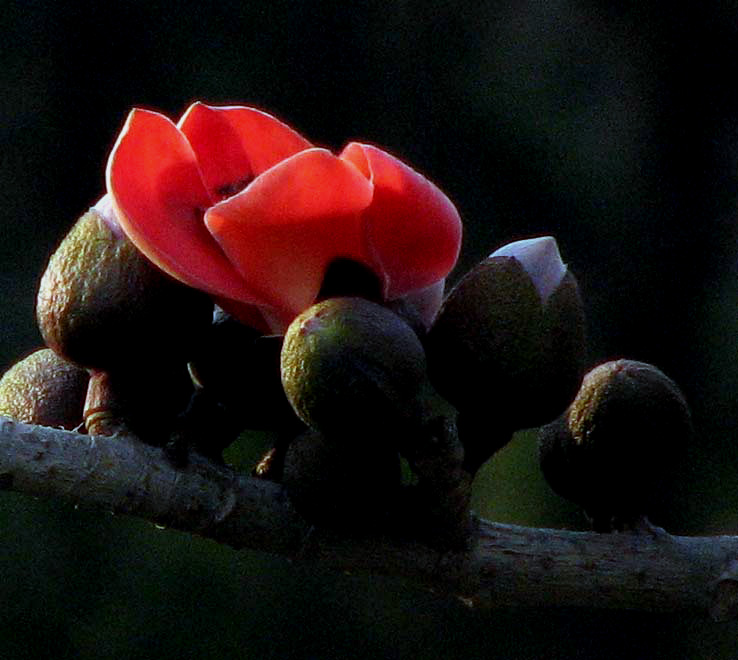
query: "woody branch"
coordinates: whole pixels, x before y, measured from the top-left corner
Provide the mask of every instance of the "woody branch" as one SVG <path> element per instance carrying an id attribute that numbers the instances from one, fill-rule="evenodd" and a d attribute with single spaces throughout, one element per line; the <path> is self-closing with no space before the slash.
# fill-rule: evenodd
<path id="1" fill-rule="evenodd" d="M 303 561 L 315 561 L 338 570 L 379 574 L 412 579 L 434 590 L 462 598 L 468 605 L 484 607 L 537 606 L 541 605 L 659 611 L 701 610 L 718 620 L 732 619 L 738 614 L 738 536 L 692 537 L 673 536 L 665 533 L 607 534 L 528 528 L 476 519 L 467 550 L 446 553 L 414 540 L 314 528 L 294 510 L 282 485 L 241 475 L 228 468 L 194 456 L 186 468 L 175 468 L 160 449 L 148 446 L 131 437 L 106 438 L 24 424 L 0 416 L 0 488 L 30 495 L 53 497 L 137 517 L 184 532 L 196 534 L 236 547 L 272 553 Z"/>

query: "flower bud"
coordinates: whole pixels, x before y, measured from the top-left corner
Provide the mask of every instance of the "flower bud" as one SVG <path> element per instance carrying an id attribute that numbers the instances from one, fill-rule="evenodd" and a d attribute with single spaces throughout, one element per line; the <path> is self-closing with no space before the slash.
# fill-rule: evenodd
<path id="1" fill-rule="evenodd" d="M 122 234 L 105 197 L 80 218 L 51 257 L 40 284 L 36 310 L 40 330 L 47 345 L 66 358 L 82 366 L 102 370 L 130 367 L 131 363 L 142 365 L 169 357 L 184 359 L 192 344 L 210 325 L 212 304 L 207 295 L 186 287 L 163 274 Z"/>
<path id="2" fill-rule="evenodd" d="M 280 373 L 280 359 L 283 337 L 275 335 L 262 335 L 219 310 L 207 335 L 189 366 L 196 384 L 239 417 L 241 429 L 286 430 L 298 431 L 304 428 L 296 418 L 282 387 Z"/>
<path id="3" fill-rule="evenodd" d="M 479 427 L 478 418 L 486 418 L 489 424 L 507 432 L 537 426 L 554 418 L 571 402 L 581 382 L 585 355 L 584 320 L 583 308 L 576 281 L 561 260 L 555 240 L 551 236 L 510 243 L 491 255 L 466 275 L 447 297 L 429 333 L 426 345 L 432 380 L 438 391 L 461 411 L 461 415 L 475 418 L 474 426 Z M 466 444 L 477 440 L 462 438 Z"/>
<path id="4" fill-rule="evenodd" d="M 107 195 L 98 204 L 80 218 L 52 256 L 41 281 L 37 302 L 37 318 L 44 340 L 55 352 L 93 372 L 87 399 L 85 418 L 89 431 L 106 434 L 131 432 L 154 444 L 164 443 L 167 429 L 174 416 L 186 406 L 192 387 L 186 372 L 186 364 L 193 347 L 209 327 L 212 316 L 212 302 L 206 294 L 186 287 L 163 273 L 144 257 L 121 232 Z"/>
<path id="5" fill-rule="evenodd" d="M 432 388 L 427 378 L 425 354 L 418 337 L 408 325 L 394 313 L 384 307 L 361 298 L 329 298 L 311 307 L 296 318 L 287 330 L 281 355 L 282 381 L 287 397 L 300 418 L 310 427 L 327 434 L 344 434 L 352 429 L 373 430 L 382 436 L 395 427 L 408 428 L 423 424 L 424 398 Z"/>
<path id="6" fill-rule="evenodd" d="M 177 417 L 187 405 L 192 393 L 192 385 L 186 365 L 182 364 L 155 364 L 146 372 L 133 369 L 108 371 L 90 370 L 90 378 L 84 408 L 85 425 L 89 434 L 111 436 L 121 434 L 131 434 L 151 445 L 161 446 L 167 443 Z"/>
<path id="7" fill-rule="evenodd" d="M 338 446 L 316 431 L 308 430 L 293 440 L 287 449 L 283 469 L 283 482 L 295 507 L 306 519 L 315 524 L 337 526 L 344 528 L 354 525 L 365 532 L 367 525 L 385 524 L 396 507 L 400 496 L 401 474 L 399 458 L 396 451 L 369 445 L 354 446 L 345 444 Z"/>
<path id="8" fill-rule="evenodd" d="M 572 404 L 563 415 L 540 431 L 540 461 L 545 478 L 555 492 L 583 507 L 598 531 L 605 531 L 615 526 L 630 525 L 650 512 L 653 500 L 680 451 L 685 448 L 692 434 L 691 418 L 687 404 L 677 385 L 654 366 L 641 362 L 620 359 L 602 364 L 587 374 L 580 390 Z"/>
<path id="9" fill-rule="evenodd" d="M 11 367 L 0 380 L 0 414 L 25 423 L 72 430 L 82 425 L 83 417 L 83 406 L 89 378 L 87 372 L 58 356 L 51 349 L 39 349 Z"/>
<path id="10" fill-rule="evenodd" d="M 421 338 L 425 337 L 442 303 L 445 286 L 445 278 L 421 290 L 415 291 L 400 298 L 385 302 L 386 306 L 405 320 Z"/>
<path id="11" fill-rule="evenodd" d="M 358 464 L 370 453 L 379 460 L 388 452 L 404 456 L 418 479 L 414 492 L 424 504 L 425 515 L 422 524 L 428 537 L 441 544 L 464 545 L 469 532 L 470 475 L 463 469 L 464 452 L 456 430 L 456 410 L 438 395 L 428 380 L 424 350 L 415 332 L 398 316 L 386 308 L 361 298 L 333 298 L 315 305 L 296 318 L 287 331 L 281 355 L 282 380 L 287 396 L 298 415 L 312 429 L 320 432 L 324 443 L 334 446 L 337 455 L 357 456 Z"/>

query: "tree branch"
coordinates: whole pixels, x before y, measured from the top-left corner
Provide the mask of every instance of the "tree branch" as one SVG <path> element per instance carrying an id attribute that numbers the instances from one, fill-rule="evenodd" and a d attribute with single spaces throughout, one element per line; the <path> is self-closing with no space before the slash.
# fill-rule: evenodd
<path id="1" fill-rule="evenodd" d="M 433 589 L 457 595 L 470 605 L 491 607 L 529 605 L 576 606 L 654 611 L 703 610 L 719 621 L 738 616 L 738 536 L 680 537 L 661 532 L 633 534 L 602 534 L 521 527 L 476 520 L 468 550 L 448 554 L 415 541 L 384 536 L 349 536 L 335 530 L 315 529 L 296 513 L 281 485 L 245 476 L 196 456 L 185 469 L 176 469 L 160 450 L 128 437 L 97 437 L 19 423 L 0 416 L 0 488 L 33 495 L 60 497 L 79 503 L 140 517 L 161 525 L 207 537 L 237 548 L 248 548 L 321 563 L 339 570 L 368 572 L 414 579 Z"/>

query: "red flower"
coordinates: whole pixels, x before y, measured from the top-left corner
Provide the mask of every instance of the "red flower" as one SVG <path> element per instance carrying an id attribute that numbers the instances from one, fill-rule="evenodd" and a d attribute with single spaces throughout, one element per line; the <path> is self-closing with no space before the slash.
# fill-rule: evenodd
<path id="1" fill-rule="evenodd" d="M 147 257 L 177 279 L 214 295 L 229 308 L 240 308 L 241 316 L 256 322 L 255 305 L 274 330 L 281 330 L 316 298 L 327 265 L 338 256 L 353 259 L 371 268 L 381 279 L 387 301 L 442 282 L 457 260 L 462 228 L 456 208 L 438 188 L 402 162 L 374 146 L 350 142 L 338 156 L 311 144 L 276 118 L 250 107 L 214 107 L 195 102 L 176 125 L 159 113 L 133 109 L 108 160 L 107 185 L 119 221 L 126 234 Z"/>

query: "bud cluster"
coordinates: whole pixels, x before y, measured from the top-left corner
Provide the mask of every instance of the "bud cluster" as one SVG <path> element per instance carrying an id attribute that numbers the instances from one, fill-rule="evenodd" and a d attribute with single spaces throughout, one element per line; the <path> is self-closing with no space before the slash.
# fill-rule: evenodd
<path id="1" fill-rule="evenodd" d="M 471 484 L 478 469 L 520 429 L 541 427 L 541 465 L 552 489 L 582 506 L 599 529 L 628 525 L 648 512 L 649 500 L 666 466 L 666 447 L 687 436 L 690 427 L 687 406 L 678 388 L 655 367 L 626 360 L 605 364 L 584 377 L 586 357 L 584 309 L 575 278 L 563 262 L 552 236 L 523 240 L 503 246 L 471 270 L 442 299 L 442 283 L 388 302 L 373 274 L 343 258 L 328 274 L 318 301 L 295 318 L 282 336 L 267 336 L 223 311 L 230 305 L 169 278 L 138 251 L 111 219 L 104 201 L 81 218 L 51 258 L 41 282 L 37 307 L 38 321 L 47 347 L 13 367 L 0 382 L 0 413 L 38 424 L 80 428 L 97 435 L 132 434 L 149 443 L 165 447 L 174 461 L 184 463 L 191 450 L 222 461 L 222 452 L 245 428 L 275 431 L 278 442 L 253 473 L 283 482 L 297 510 L 315 524 L 409 533 L 443 546 L 463 546 L 469 534 Z"/>

